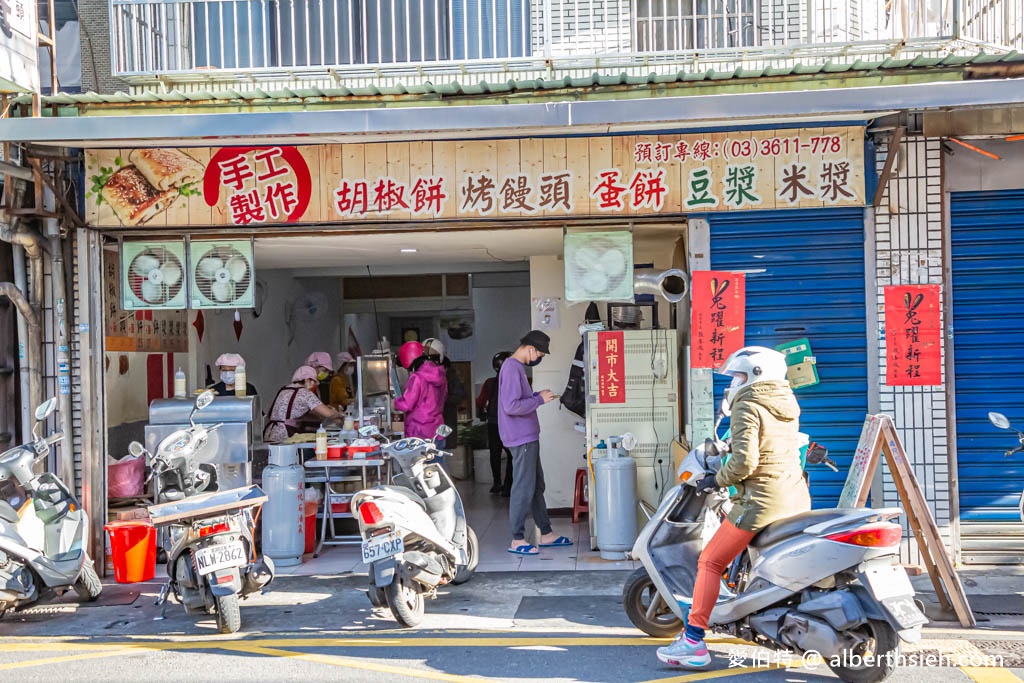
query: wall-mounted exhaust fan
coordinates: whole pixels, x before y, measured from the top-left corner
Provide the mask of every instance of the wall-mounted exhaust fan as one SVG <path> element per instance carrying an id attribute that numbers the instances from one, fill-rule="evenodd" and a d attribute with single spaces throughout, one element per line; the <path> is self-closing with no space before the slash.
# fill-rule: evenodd
<path id="1" fill-rule="evenodd" d="M 192 240 L 190 244 L 190 257 L 191 277 L 189 297 L 192 309 L 219 309 L 252 308 L 254 304 L 253 246 L 251 240 L 205 241 Z"/>
<path id="2" fill-rule="evenodd" d="M 625 231 L 609 232 L 587 232 L 567 233 L 564 238 L 565 283 L 566 299 L 573 302 L 598 301 L 632 301 L 634 294 L 633 237 L 631 232 Z"/>
<path id="3" fill-rule="evenodd" d="M 126 310 L 167 309 L 186 309 L 185 266 L 185 246 L 183 241 L 162 242 L 122 242 L 121 247 L 121 309 Z"/>

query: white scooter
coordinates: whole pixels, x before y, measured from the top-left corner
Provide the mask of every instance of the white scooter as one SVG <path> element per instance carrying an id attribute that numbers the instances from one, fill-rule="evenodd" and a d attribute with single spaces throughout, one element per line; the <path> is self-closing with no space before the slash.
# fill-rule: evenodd
<path id="1" fill-rule="evenodd" d="M 51 415 L 58 405 L 55 397 L 36 408 L 35 416 L 37 423 L 33 429 L 33 441 L 0 454 L 0 616 L 10 609 L 30 604 L 43 597 L 73 589 L 85 600 L 93 601 L 101 594 L 102 585 L 84 545 L 88 537 L 88 517 L 77 499 L 59 478 L 48 472 L 36 473 L 35 466 L 49 455 L 51 446 L 64 438 L 63 432 L 44 438 L 37 433 L 38 423 Z"/>
<path id="2" fill-rule="evenodd" d="M 897 564 L 902 533 L 900 525 L 889 521 L 903 513 L 900 509 L 818 509 L 776 522 L 761 530 L 731 573 L 732 590 L 725 580 L 708 623 L 712 631 L 730 634 L 766 648 L 799 654 L 817 652 L 839 678 L 850 683 L 876 683 L 890 676 L 898 661 L 900 641 L 918 642 L 925 619 L 914 598 L 914 590 L 904 568 Z M 681 483 L 669 492 L 635 543 L 631 556 L 643 564 L 628 579 L 622 596 L 630 621 L 650 635 L 664 637 L 677 633 L 691 605 L 699 554 L 731 505 L 725 490 L 699 494 L 695 486 L 704 476 L 718 471 L 728 446 L 724 442 L 710 439 L 687 454 L 678 471 Z"/>
<path id="3" fill-rule="evenodd" d="M 998 428 L 1016 432 L 1019 443 L 1017 447 L 1007 450 L 1004 455 L 1010 457 L 1018 453 L 1024 452 L 1024 433 L 1011 426 L 1010 422 L 1002 413 L 990 412 L 988 416 L 991 423 Z M 1019 508 L 1021 521 L 1024 522 L 1024 492 L 1022 492 L 1019 502 Z"/>
<path id="4" fill-rule="evenodd" d="M 475 533 L 467 524 L 462 502 L 454 483 L 435 458 L 451 455 L 437 449 L 435 441 L 450 434 L 452 429 L 442 424 L 433 440 L 406 438 L 393 442 L 384 440 L 381 453 L 398 467 L 392 479 L 393 484 L 360 491 L 353 496 L 352 505 L 363 538 L 362 549 L 363 562 L 371 565 L 369 597 L 375 607 L 388 606 L 398 622 L 406 627 L 417 626 L 424 616 L 424 594 L 435 595 L 437 586 L 449 583 L 462 584 L 471 578 L 478 562 L 478 543 Z M 376 427 L 369 426 L 360 430 L 361 436 L 381 438 Z"/>

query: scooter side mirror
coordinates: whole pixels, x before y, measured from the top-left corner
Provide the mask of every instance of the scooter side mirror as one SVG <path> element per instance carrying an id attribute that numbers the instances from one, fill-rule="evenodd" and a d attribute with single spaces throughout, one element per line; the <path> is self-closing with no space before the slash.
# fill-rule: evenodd
<path id="1" fill-rule="evenodd" d="M 34 415 L 36 421 L 42 421 L 46 419 L 55 412 L 57 405 L 57 401 L 56 397 L 52 397 L 38 406 L 35 411 Z"/>
<path id="2" fill-rule="evenodd" d="M 211 389 L 207 389 L 198 396 L 195 403 L 195 410 L 202 410 L 209 406 L 213 401 L 216 393 Z"/>
<path id="3" fill-rule="evenodd" d="M 368 438 L 379 436 L 380 432 L 378 427 L 374 425 L 368 425 L 359 429 L 358 432 L 360 436 Z"/>
<path id="4" fill-rule="evenodd" d="M 131 455 L 136 458 L 141 456 L 145 453 L 145 449 L 142 444 L 136 441 L 132 441 L 129 446 L 128 450 Z"/>
<path id="5" fill-rule="evenodd" d="M 453 432 L 452 428 L 444 424 L 443 424 L 438 427 L 434 438 L 445 438 Z"/>
<path id="6" fill-rule="evenodd" d="M 988 419 L 995 427 L 1006 430 L 1012 429 L 1010 422 L 1003 414 L 996 412 L 988 412 Z"/>

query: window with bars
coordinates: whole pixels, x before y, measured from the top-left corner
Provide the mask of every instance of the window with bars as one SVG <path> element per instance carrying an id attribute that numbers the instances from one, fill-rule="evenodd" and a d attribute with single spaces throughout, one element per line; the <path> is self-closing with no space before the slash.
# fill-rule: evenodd
<path id="1" fill-rule="evenodd" d="M 759 2 L 755 0 L 636 0 L 634 23 L 634 46 L 641 52 L 700 50 L 756 46 L 758 38 L 756 27 Z"/>

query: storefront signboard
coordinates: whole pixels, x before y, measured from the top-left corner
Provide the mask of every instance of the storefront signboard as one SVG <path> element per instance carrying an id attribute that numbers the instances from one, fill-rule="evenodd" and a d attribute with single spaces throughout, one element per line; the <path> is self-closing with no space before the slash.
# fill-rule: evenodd
<path id="1" fill-rule="evenodd" d="M 609 332 L 599 332 L 597 341 L 598 349 L 598 385 L 599 391 L 598 402 L 602 404 L 626 403 L 625 386 L 624 337 L 623 331 L 611 331 Z"/>
<path id="2" fill-rule="evenodd" d="M 942 384 L 941 331 L 941 316 L 940 285 L 894 285 L 884 287 L 886 351 L 886 385 L 891 386 L 936 386 Z"/>
<path id="3" fill-rule="evenodd" d="M 87 222 L 96 227 L 158 227 L 253 226 L 283 224 L 343 224 L 374 222 L 581 216 L 649 216 L 730 211 L 865 205 L 864 131 L 861 126 L 670 135 L 379 143 L 300 146 L 87 150 Z"/>
<path id="4" fill-rule="evenodd" d="M 718 368 L 735 351 L 743 347 L 745 330 L 745 274 L 721 271 L 694 271 L 691 280 L 691 368 Z"/>

